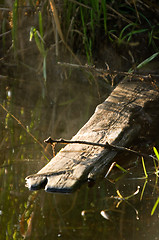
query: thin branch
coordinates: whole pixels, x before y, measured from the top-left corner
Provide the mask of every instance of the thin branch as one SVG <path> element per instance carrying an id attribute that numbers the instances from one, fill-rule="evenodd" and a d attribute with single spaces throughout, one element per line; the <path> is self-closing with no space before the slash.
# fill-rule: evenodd
<path id="1" fill-rule="evenodd" d="M 116 75 L 121 75 L 140 78 L 146 78 L 144 79 L 148 78 L 148 79 L 152 77 L 159 77 L 159 75 L 157 74 L 147 74 L 147 75 L 140 73 L 129 72 L 121 71 L 111 70 L 107 69 L 107 70 L 94 67 L 96 66 L 82 65 L 74 64 L 63 62 L 58 62 L 58 64 L 64 66 L 68 67 L 72 67 L 82 69 L 93 71 L 97 72 L 98 74 L 113 75 L 113 74 Z"/>
<path id="2" fill-rule="evenodd" d="M 78 141 L 77 139 L 77 141 L 62 139 L 62 138 L 57 140 L 53 140 L 50 136 L 49 138 L 43 141 L 46 143 L 52 144 L 51 145 L 55 143 L 66 144 L 71 144 L 75 143 L 80 144 L 84 144 L 96 146 L 103 147 L 107 147 L 105 146 L 109 147 L 109 143 L 108 145 L 106 144 L 95 143 L 86 141 Z"/>
<path id="3" fill-rule="evenodd" d="M 100 147 L 113 149 L 112 150 L 122 151 L 126 151 L 130 153 L 133 153 L 139 156 L 149 157 L 154 159 L 157 160 L 154 156 L 143 153 L 141 153 L 137 151 L 124 147 L 111 144 L 110 145 L 107 141 L 105 144 L 99 143 L 90 142 L 86 141 L 75 140 L 74 142 L 74 140 L 70 140 L 62 139 L 62 138 L 57 140 L 53 140 L 50 136 L 49 138 L 43 141 L 46 143 L 48 143 L 52 145 L 56 143 L 65 144 L 83 144 L 95 146 Z"/>
<path id="4" fill-rule="evenodd" d="M 0 33 L 0 37 L 1 37 L 10 33 L 11 33 L 11 30 L 8 31 L 1 34 Z"/>
<path id="5" fill-rule="evenodd" d="M 11 113 L 1 104 L 0 105 L 4 110 L 5 111 L 15 120 L 16 120 L 19 125 L 32 137 L 34 141 L 38 143 L 43 149 L 46 153 L 46 149 L 45 148 L 35 136 L 30 132 L 29 132 L 19 119 L 18 119 Z"/>

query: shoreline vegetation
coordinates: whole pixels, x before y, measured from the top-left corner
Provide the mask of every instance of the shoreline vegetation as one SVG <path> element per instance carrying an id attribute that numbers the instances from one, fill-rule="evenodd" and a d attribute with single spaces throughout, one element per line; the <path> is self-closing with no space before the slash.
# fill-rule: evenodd
<path id="1" fill-rule="evenodd" d="M 81 65 L 85 65 L 100 67 L 104 70 L 113 71 L 117 72 L 111 75 L 111 85 L 118 72 L 139 71 L 138 66 L 146 60 L 145 65 L 150 62 L 158 55 L 159 49 L 159 26 L 158 22 L 159 16 L 159 8 L 156 1 L 118 1 L 94 0 L 88 1 L 62 0 L 30 1 L 21 1 L 15 0 L 14 2 L 10 1 L 6 4 L 0 5 L 1 32 L 0 37 L 0 42 L 2 47 L 0 53 L 0 63 L 2 70 L 4 65 L 9 67 L 21 65 L 31 70 L 42 71 L 45 85 L 47 78 L 47 69 L 51 67 L 50 59 L 50 55 L 54 55 L 55 61 L 64 61 Z M 38 59 L 37 63 L 34 65 L 28 60 L 32 50 Z M 156 67 L 152 66 L 152 71 L 156 71 Z M 107 75 L 102 77 L 107 80 Z M 9 62 L 6 61 L 9 57 Z"/>

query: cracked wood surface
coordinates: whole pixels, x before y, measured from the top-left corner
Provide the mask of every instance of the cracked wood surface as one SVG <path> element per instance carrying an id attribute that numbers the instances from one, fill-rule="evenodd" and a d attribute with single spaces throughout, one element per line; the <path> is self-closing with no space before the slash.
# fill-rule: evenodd
<path id="1" fill-rule="evenodd" d="M 97 106 L 95 112 L 85 125 L 84 125 L 71 140 L 77 140 L 101 143 L 105 143 L 107 142 L 119 146 L 128 146 L 131 142 L 139 133 L 143 125 L 142 120 L 138 121 L 138 117 L 144 115 L 143 119 L 150 122 L 153 120 L 149 114 L 152 110 L 150 105 L 157 101 L 158 103 L 159 93 L 155 87 L 150 82 L 133 79 L 129 80 L 125 78 L 113 91 L 109 97 L 101 104 Z M 117 153 L 117 151 L 107 148 L 82 144 L 68 144 L 45 166 L 36 174 L 31 175 L 26 178 L 27 186 L 32 190 L 36 190 L 42 188 L 49 192 L 70 192 L 74 191 L 84 182 L 89 178 L 95 178 L 104 172 L 106 167 L 113 159 Z M 149 106 L 146 109 L 145 113 L 145 106 Z"/>

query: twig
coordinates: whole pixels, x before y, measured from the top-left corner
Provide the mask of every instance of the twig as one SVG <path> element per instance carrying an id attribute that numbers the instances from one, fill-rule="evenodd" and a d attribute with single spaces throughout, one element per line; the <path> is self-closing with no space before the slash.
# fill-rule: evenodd
<path id="1" fill-rule="evenodd" d="M 62 138 L 57 140 L 53 140 L 50 136 L 49 138 L 43 141 L 46 143 L 48 143 L 52 145 L 56 143 L 65 144 L 83 144 L 95 146 L 106 148 L 108 148 L 120 151 L 125 151 L 136 154 L 136 155 L 140 156 L 149 157 L 154 159 L 157 160 L 154 156 L 143 153 L 141 153 L 137 151 L 124 147 L 111 144 L 110 145 L 107 141 L 105 144 L 99 143 L 90 142 L 86 141 L 75 140 L 74 142 L 74 140 L 70 140 L 62 139 Z"/>
<path id="2" fill-rule="evenodd" d="M 106 69 L 108 70 L 97 68 L 94 67 L 96 66 L 82 65 L 74 64 L 63 62 L 58 62 L 58 64 L 64 66 L 68 67 L 72 67 L 76 68 L 89 70 L 94 71 L 100 74 L 112 75 L 115 74 L 113 75 L 118 75 L 131 76 L 139 78 L 148 78 L 148 79 L 152 77 L 159 77 L 159 75 L 157 74 L 150 74 L 146 75 L 141 73 L 128 72 L 112 70 Z"/>
<path id="3" fill-rule="evenodd" d="M 0 105 L 14 120 L 16 120 L 19 125 L 33 138 L 35 142 L 36 142 L 42 147 L 45 152 L 46 152 L 46 149 L 44 147 L 39 141 L 32 133 L 28 131 L 19 119 L 18 119 L 11 113 L 1 104 Z"/>
<path id="4" fill-rule="evenodd" d="M 107 143 L 105 144 L 96 143 L 85 141 L 80 141 L 76 140 L 78 141 L 68 140 L 62 139 L 62 138 L 57 140 L 53 140 L 50 136 L 49 138 L 43 141 L 46 143 L 48 143 L 52 145 L 52 144 L 56 143 L 67 144 L 71 144 L 75 143 L 80 144 L 84 144 L 96 146 L 102 147 L 106 147 L 106 145 L 108 147 L 109 147 L 109 143 L 108 146 L 107 145 Z"/>
<path id="5" fill-rule="evenodd" d="M 10 33 L 11 33 L 11 30 L 8 31 L 1 34 L 0 33 L 0 37 L 1 37 Z"/>

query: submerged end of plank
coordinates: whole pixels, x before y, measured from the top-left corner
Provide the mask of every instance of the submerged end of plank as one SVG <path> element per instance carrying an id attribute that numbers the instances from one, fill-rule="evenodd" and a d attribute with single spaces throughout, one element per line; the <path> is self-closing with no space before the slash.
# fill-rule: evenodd
<path id="1" fill-rule="evenodd" d="M 33 175 L 31 175 L 25 178 L 26 182 L 26 187 L 28 187 L 30 191 L 31 190 L 37 190 L 45 188 L 46 185 L 48 180 L 46 179 L 48 178 L 44 175 L 45 176 L 40 176 L 37 174 Z"/>
<path id="2" fill-rule="evenodd" d="M 85 164 L 78 164 L 77 168 L 71 169 L 73 170 L 68 169 L 61 171 L 53 171 L 47 172 L 48 168 L 48 164 L 43 168 L 37 173 L 29 176 L 25 178 L 26 182 L 26 187 L 28 187 L 30 191 L 31 190 L 36 190 L 43 189 L 47 192 L 48 192 L 71 193 L 78 189 L 81 184 L 82 183 L 87 182 L 88 174 L 92 167 L 86 167 Z M 53 169 L 57 168 L 56 167 L 56 161 L 54 158 L 49 162 Z"/>
<path id="3" fill-rule="evenodd" d="M 70 179 L 71 180 L 67 180 L 67 184 L 65 186 L 61 186 L 61 184 L 58 185 L 57 182 L 57 176 L 56 178 L 53 176 L 48 175 L 42 176 L 40 176 L 37 174 L 33 175 L 32 175 L 25 178 L 26 182 L 26 188 L 27 186 L 29 190 L 34 190 L 32 191 L 43 189 L 47 192 L 51 192 L 66 193 L 71 193 L 78 189 L 80 185 L 80 183 L 88 181 L 87 180 L 87 179 L 79 181 Z M 59 179 L 59 180 L 64 177 L 62 176 L 60 176 Z"/>

